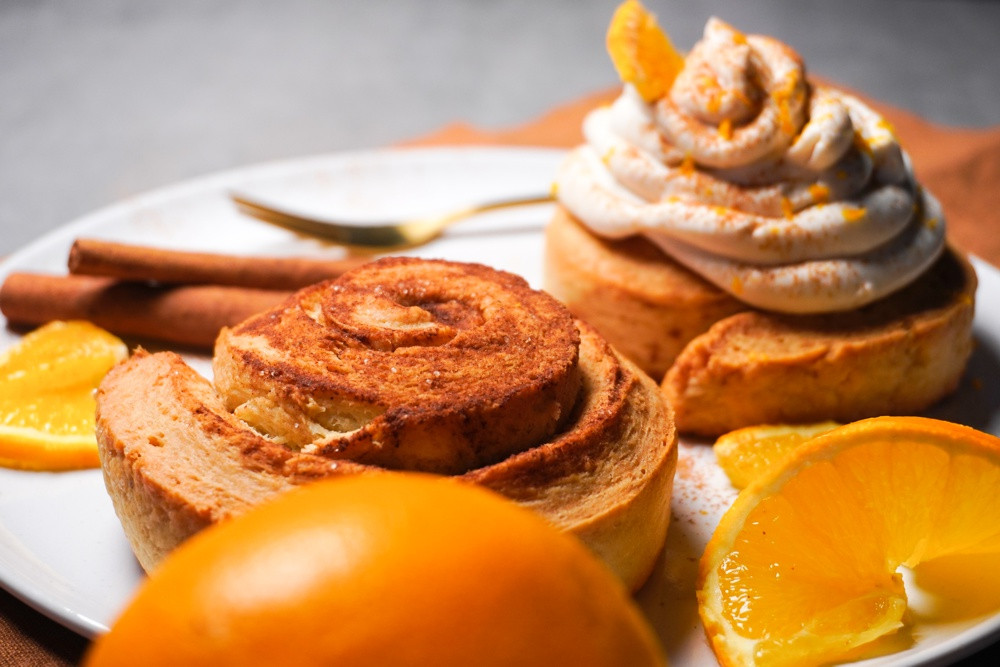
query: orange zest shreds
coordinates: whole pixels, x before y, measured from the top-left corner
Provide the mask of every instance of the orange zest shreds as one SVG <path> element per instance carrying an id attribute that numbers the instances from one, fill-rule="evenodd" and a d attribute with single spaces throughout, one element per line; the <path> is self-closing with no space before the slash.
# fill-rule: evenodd
<path id="1" fill-rule="evenodd" d="M 845 207 L 842 212 L 844 220 L 848 222 L 856 222 L 863 219 L 866 215 L 866 209 L 863 207 Z"/>
<path id="2" fill-rule="evenodd" d="M 773 92 L 772 97 L 779 108 L 779 123 L 783 133 L 790 136 L 795 134 L 798 130 L 795 121 L 792 117 L 791 108 L 793 101 L 801 103 L 805 93 L 803 88 L 796 77 L 790 76 L 785 79 L 782 85 Z"/>
<path id="3" fill-rule="evenodd" d="M 896 136 L 896 132 L 895 128 L 890 121 L 884 118 L 882 118 L 877 122 L 876 126 L 880 129 L 886 132 L 891 136 L 894 137 Z"/>
<path id="4" fill-rule="evenodd" d="M 682 173 L 686 175 L 692 175 L 696 171 L 696 167 L 694 159 L 690 154 L 686 154 L 683 159 L 681 163 L 679 168 Z"/>
<path id="5" fill-rule="evenodd" d="M 823 203 L 828 201 L 830 197 L 830 188 L 824 184 L 815 183 L 809 186 L 809 192 L 813 199 L 817 203 Z"/>
<path id="6" fill-rule="evenodd" d="M 721 520 L 701 559 L 698 584 L 699 611 L 711 645 L 722 664 L 750 666 L 820 664 L 864 657 L 873 642 L 905 626 L 907 599 L 898 567 L 912 568 L 919 582 L 925 562 L 939 582 L 945 574 L 958 575 L 971 563 L 1000 563 L 1000 438 L 958 424 L 918 417 L 879 417 L 849 424 L 817 436 L 798 447 L 775 468 L 764 473 L 743 490 Z M 1000 591 L 1000 570 L 991 565 L 976 572 L 993 591 Z M 955 586 L 948 595 L 962 595 Z M 1000 598 L 989 602 L 1000 607 Z"/>
<path id="7" fill-rule="evenodd" d="M 738 294 L 742 293 L 743 289 L 743 284 L 742 279 L 738 276 L 733 276 L 730 287 L 733 294 Z"/>
<path id="8" fill-rule="evenodd" d="M 710 113 L 715 114 L 719 112 L 721 108 L 722 104 L 722 99 L 721 95 L 717 94 L 712 94 L 708 99 L 706 105 L 706 110 Z"/>
<path id="9" fill-rule="evenodd" d="M 872 157 L 873 155 L 873 151 L 871 146 L 867 140 L 857 129 L 854 133 L 853 144 L 856 149 L 867 156 Z"/>
<path id="10" fill-rule="evenodd" d="M 730 119 L 726 118 L 719 124 L 718 129 L 719 136 L 726 140 L 731 140 L 733 133 L 732 122 Z"/>
<path id="11" fill-rule="evenodd" d="M 783 216 L 787 219 L 793 218 L 795 213 L 794 208 L 791 201 L 786 197 L 781 197 L 781 207 Z"/>
<path id="12" fill-rule="evenodd" d="M 713 75 L 703 74 L 697 78 L 697 83 L 699 87 L 699 93 L 708 98 L 706 104 L 706 110 L 710 113 L 715 114 L 719 112 L 722 106 L 723 95 L 717 78 Z"/>
<path id="13" fill-rule="evenodd" d="M 655 17 L 637 0 L 626 0 L 615 11 L 608 29 L 606 43 L 610 57 L 622 81 L 633 85 L 645 101 L 652 102 L 666 95 L 684 64 L 683 56 L 677 51 L 657 23 Z"/>
<path id="14" fill-rule="evenodd" d="M 78 321 L 62 322 L 57 320 L 28 334 L 0 356 L 0 465 L 30 470 L 59 470 L 99 466 L 94 428 L 95 399 L 92 393 L 109 369 L 127 356 L 128 350 L 123 342 L 111 334 L 87 322 Z"/>

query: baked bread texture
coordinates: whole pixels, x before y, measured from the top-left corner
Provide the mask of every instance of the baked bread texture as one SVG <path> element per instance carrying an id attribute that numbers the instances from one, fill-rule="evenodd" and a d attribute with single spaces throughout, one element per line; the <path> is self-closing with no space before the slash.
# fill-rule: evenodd
<path id="1" fill-rule="evenodd" d="M 813 315 L 778 314 L 752 309 L 684 269 L 645 239 L 606 240 L 594 234 L 559 208 L 547 230 L 545 287 L 579 317 L 588 321 L 616 348 L 628 352 L 635 363 L 661 382 L 665 399 L 672 405 L 679 431 L 711 437 L 744 426 L 767 423 L 801 423 L 831 419 L 846 422 L 874 415 L 915 413 L 930 406 L 956 388 L 971 353 L 976 275 L 966 256 L 949 247 L 931 269 L 906 288 L 876 302 L 851 311 Z"/>
<path id="2" fill-rule="evenodd" d="M 393 257 L 374 262 L 339 278 L 298 292 L 285 303 L 220 334 L 214 360 L 214 386 L 173 353 L 138 353 L 107 375 L 98 392 L 97 433 L 105 481 L 119 518 L 141 564 L 149 571 L 180 542 L 210 524 L 227 519 L 287 489 L 325 477 L 403 469 L 450 475 L 491 489 L 541 514 L 557 527 L 576 534 L 634 590 L 647 578 L 665 537 L 677 450 L 672 414 L 654 382 L 547 294 L 531 290 L 521 278 L 478 265 Z"/>
<path id="3" fill-rule="evenodd" d="M 661 250 L 641 236 L 613 239 L 601 238 L 588 230 L 561 207 L 557 207 L 553 217 L 546 229 L 544 280 L 545 289 L 565 303 L 575 316 L 588 322 L 620 352 L 657 380 L 661 379 L 687 344 L 718 321 L 730 315 L 746 310 L 746 306 L 682 266 L 668 259 Z"/>
<path id="4" fill-rule="evenodd" d="M 871 416 L 918 413 L 956 389 L 973 348 L 972 327 L 976 278 L 971 264 L 960 254 L 949 249 L 917 282 L 885 299 L 847 313 L 796 316 L 750 311 L 727 317 L 691 342 L 677 359 L 662 382 L 664 396 L 673 404 L 685 431 L 713 436 L 750 424 L 818 422 L 829 419 L 846 423 Z"/>

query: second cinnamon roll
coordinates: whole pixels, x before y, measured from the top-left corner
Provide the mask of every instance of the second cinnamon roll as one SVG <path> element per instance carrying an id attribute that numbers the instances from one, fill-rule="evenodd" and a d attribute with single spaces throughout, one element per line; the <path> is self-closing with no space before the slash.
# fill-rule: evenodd
<path id="1" fill-rule="evenodd" d="M 609 105 L 591 110 L 583 121 L 584 142 L 569 153 L 556 172 L 555 193 L 559 205 L 546 233 L 545 287 L 662 384 L 682 433 L 713 438 L 735 428 L 760 424 L 847 421 L 884 414 L 905 414 L 926 409 L 957 388 L 971 353 L 976 276 L 971 263 L 947 241 L 945 213 L 919 181 L 889 122 L 858 98 L 809 79 L 803 60 L 791 47 L 765 35 L 745 34 L 716 18 L 708 20 L 702 37 L 685 56 L 675 52 L 653 16 L 632 0 L 614 14 L 607 45 L 624 83 L 621 94 Z M 652 49 L 636 51 L 630 40 L 638 29 Z"/>

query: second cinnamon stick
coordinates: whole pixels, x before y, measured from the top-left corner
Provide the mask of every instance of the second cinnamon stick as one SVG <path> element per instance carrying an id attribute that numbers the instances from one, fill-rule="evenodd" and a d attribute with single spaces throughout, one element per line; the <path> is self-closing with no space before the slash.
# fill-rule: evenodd
<path id="1" fill-rule="evenodd" d="M 121 280 L 150 281 L 166 284 L 212 284 L 276 290 L 295 290 L 339 275 L 368 261 L 362 258 L 326 259 L 298 257 L 255 257 L 183 251 L 134 245 L 94 239 L 77 239 L 70 250 L 68 262 L 70 272 L 74 274 L 113 277 Z"/>
<path id="2" fill-rule="evenodd" d="M 5 279 L 0 291 L 0 311 L 12 324 L 37 325 L 53 320 L 85 319 L 118 335 L 142 337 L 204 349 L 211 349 L 220 330 L 226 326 L 232 326 L 252 315 L 275 306 L 287 297 L 291 292 L 211 285 L 160 287 L 131 282 L 120 282 L 109 278 L 77 275 L 61 276 L 30 273 L 12 273 Z"/>

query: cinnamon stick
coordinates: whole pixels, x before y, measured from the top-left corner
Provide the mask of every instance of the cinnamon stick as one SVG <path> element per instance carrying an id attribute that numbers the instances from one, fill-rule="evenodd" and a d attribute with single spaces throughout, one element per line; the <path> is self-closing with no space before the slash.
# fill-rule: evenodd
<path id="1" fill-rule="evenodd" d="M 31 273 L 11 273 L 0 288 L 0 311 L 12 324 L 37 325 L 53 320 L 85 319 L 118 335 L 143 337 L 203 349 L 211 349 L 218 333 L 223 327 L 232 326 L 252 315 L 277 305 L 289 295 L 291 291 L 258 289 L 216 285 L 158 286 L 133 282 L 121 282 L 111 278 L 79 275 L 59 276 Z"/>
<path id="2" fill-rule="evenodd" d="M 366 258 L 322 259 L 298 257 L 253 257 L 173 250 L 126 244 L 94 239 L 77 239 L 71 248 L 68 261 L 70 274 L 113 277 L 121 280 L 150 281 L 166 284 L 213 284 L 275 290 L 294 290 L 337 276 L 364 263 Z"/>

